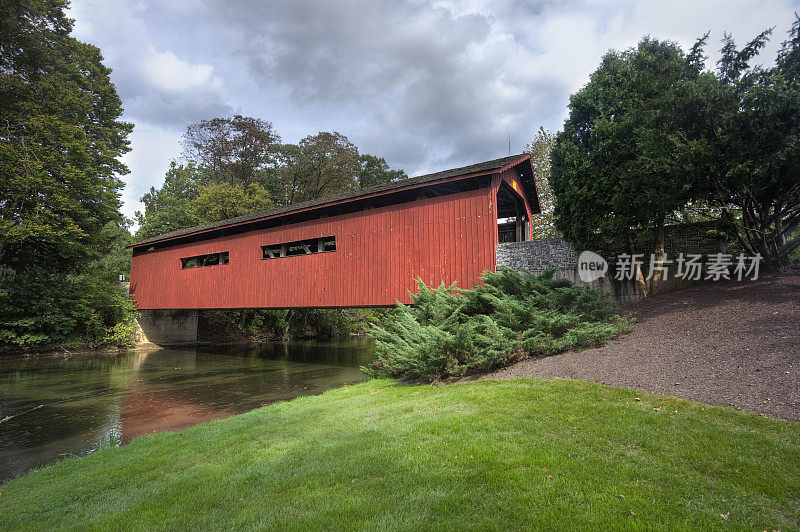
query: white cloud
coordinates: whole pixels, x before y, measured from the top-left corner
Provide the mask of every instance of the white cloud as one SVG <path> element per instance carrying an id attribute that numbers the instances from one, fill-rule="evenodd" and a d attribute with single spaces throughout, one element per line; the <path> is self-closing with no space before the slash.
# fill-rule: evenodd
<path id="1" fill-rule="evenodd" d="M 158 52 L 151 45 L 148 55 L 142 58 L 142 68 L 145 74 L 154 85 L 173 91 L 180 91 L 205 86 L 212 82 L 213 66 L 208 64 L 194 64 L 180 59 L 170 51 Z M 215 82 L 218 86 L 220 82 L 218 78 Z"/>
<path id="2" fill-rule="evenodd" d="M 130 173 L 122 177 L 126 184 L 123 194 L 123 214 L 128 217 L 132 217 L 135 211 L 143 208 L 139 198 L 148 191 L 151 186 L 158 188 L 161 184 L 171 161 L 179 156 L 180 152 L 179 137 L 172 130 L 144 123 L 135 123 L 133 132 L 130 138 L 133 149 L 122 157 L 122 161 L 128 166 Z"/>
<path id="3" fill-rule="evenodd" d="M 122 99 L 126 118 L 135 122 L 154 124 L 174 129 L 178 135 L 191 122 L 232 112 L 223 76 L 219 74 L 213 60 L 207 60 L 203 57 L 214 52 L 200 47 L 188 46 L 184 33 L 191 30 L 189 11 L 202 8 L 195 2 L 174 2 L 164 3 L 81 0 L 72 3 L 69 15 L 76 19 L 75 36 L 99 46 L 113 72 L 111 77 Z"/>

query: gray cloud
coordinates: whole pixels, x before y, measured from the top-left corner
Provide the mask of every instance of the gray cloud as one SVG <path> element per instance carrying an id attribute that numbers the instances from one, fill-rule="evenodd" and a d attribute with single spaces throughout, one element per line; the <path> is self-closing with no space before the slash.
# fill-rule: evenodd
<path id="1" fill-rule="evenodd" d="M 215 73 L 215 66 L 204 57 L 182 57 L 171 50 L 179 47 L 169 36 L 178 37 L 162 31 L 162 23 L 182 13 L 175 9 L 176 3 L 168 13 L 163 10 L 168 4 L 145 5 L 120 2 L 75 2 L 71 14 L 76 20 L 76 33 L 87 40 L 99 45 L 113 71 L 112 79 L 121 98 L 128 119 L 168 128 L 184 129 L 188 123 L 212 116 L 229 115 L 234 109 L 228 99 L 222 79 Z M 180 27 L 177 20 L 169 25 L 173 30 Z"/>
<path id="2" fill-rule="evenodd" d="M 329 3 L 291 1 L 236 8 L 226 2 L 225 21 L 239 29 L 249 71 L 260 83 L 285 85 L 294 106 L 339 107 L 359 119 L 347 133 L 367 140 L 358 144 L 412 170 L 503 155 L 508 132 L 517 140 L 517 151 L 522 147 L 521 139 L 534 129 L 531 104 L 541 103 L 537 115 L 550 119 L 556 112 L 557 99 L 565 97 L 564 86 L 550 80 L 537 80 L 546 93 L 531 97 L 529 80 L 514 74 L 516 60 L 528 53 L 514 34 L 498 30 L 495 15 L 472 12 L 462 14 L 444 6 L 420 1 L 406 4 L 348 1 Z M 545 4 L 534 4 L 523 10 L 526 16 L 536 16 Z"/>
<path id="3" fill-rule="evenodd" d="M 593 1 L 385 0 L 363 1 L 276 0 L 267 2 L 208 0 L 145 2 L 75 0 L 70 14 L 77 19 L 76 36 L 100 46 L 114 72 L 112 77 L 123 100 L 127 118 L 141 125 L 129 158 L 132 172 L 126 179 L 134 191 L 157 185 L 178 145 L 162 141 L 171 135 L 177 140 L 189 122 L 239 112 L 272 121 L 285 140 L 291 142 L 322 130 L 337 130 L 349 136 L 362 151 L 385 156 L 391 165 L 413 173 L 433 171 L 507 154 L 507 135 L 511 134 L 513 151 L 520 152 L 540 125 L 556 130 L 565 117 L 569 95 L 585 83 L 607 49 L 632 47 L 644 34 L 674 40 L 686 47 L 707 30 L 711 30 L 711 58 L 723 31 L 732 32 L 741 43 L 768 26 L 778 25 L 773 42 L 763 55 L 768 64 L 800 4 L 795 0 L 721 0 L 644 3 L 635 0 Z M 160 140 L 147 142 L 149 130 Z"/>
<path id="4" fill-rule="evenodd" d="M 214 89 L 206 87 L 198 87 L 182 90 L 168 89 L 145 81 L 140 78 L 129 79 L 119 75 L 117 85 L 127 116 L 133 120 L 182 130 L 190 123 L 213 116 L 227 116 L 233 113 L 234 107 Z"/>

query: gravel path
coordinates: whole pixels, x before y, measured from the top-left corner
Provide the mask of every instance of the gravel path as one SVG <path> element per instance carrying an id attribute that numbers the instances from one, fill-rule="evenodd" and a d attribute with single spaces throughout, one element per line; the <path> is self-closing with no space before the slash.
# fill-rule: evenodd
<path id="1" fill-rule="evenodd" d="M 717 405 L 725 405 L 791 421 L 800 421 L 800 271 L 769 276 L 754 282 L 734 282 L 712 283 L 627 304 L 623 307 L 637 318 L 637 324 L 632 332 L 604 347 L 525 361 L 483 377 L 488 379 L 534 377 L 551 378 L 555 377 L 589 380 L 615 386 L 647 390 Z"/>

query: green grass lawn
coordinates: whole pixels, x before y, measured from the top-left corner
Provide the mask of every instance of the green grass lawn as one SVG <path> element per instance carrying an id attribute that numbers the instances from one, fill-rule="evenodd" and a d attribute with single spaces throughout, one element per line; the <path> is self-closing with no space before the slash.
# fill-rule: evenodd
<path id="1" fill-rule="evenodd" d="M 0 528 L 94 527 L 107 529 L 157 527 L 181 529 L 264 527 L 284 529 L 327 528 L 547 528 L 703 528 L 800 529 L 800 426 L 681 400 L 582 382 L 526 380 L 433 386 L 410 386 L 375 380 L 314 396 L 268 406 L 252 412 L 178 432 L 141 437 L 125 447 L 106 449 L 85 458 L 68 459 L 0 486 Z"/>

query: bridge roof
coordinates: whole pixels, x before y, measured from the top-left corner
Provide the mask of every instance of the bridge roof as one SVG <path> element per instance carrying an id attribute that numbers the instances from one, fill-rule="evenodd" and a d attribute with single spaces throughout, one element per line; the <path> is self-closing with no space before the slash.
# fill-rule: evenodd
<path id="1" fill-rule="evenodd" d="M 136 242 L 128 247 L 138 247 L 229 227 L 251 223 L 270 218 L 278 217 L 297 212 L 315 209 L 366 198 L 400 190 L 414 188 L 446 181 L 496 173 L 530 160 L 530 154 L 524 153 L 457 168 L 345 192 L 264 211 L 252 213 L 215 222 L 169 232 Z M 524 183 L 529 189 L 536 195 L 535 183 Z"/>

